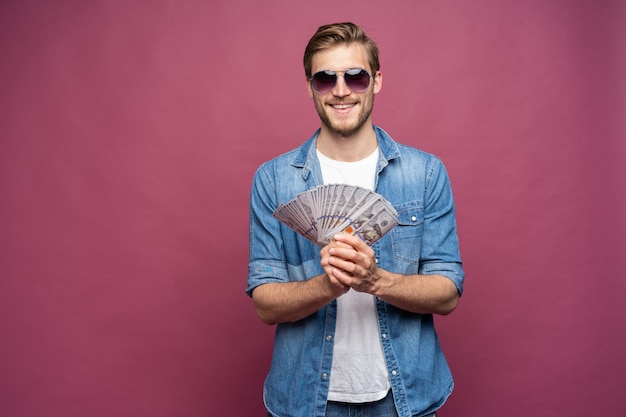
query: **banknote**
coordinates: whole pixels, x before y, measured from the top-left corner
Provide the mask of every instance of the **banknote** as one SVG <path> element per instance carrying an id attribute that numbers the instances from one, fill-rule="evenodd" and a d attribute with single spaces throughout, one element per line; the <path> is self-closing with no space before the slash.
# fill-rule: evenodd
<path id="1" fill-rule="evenodd" d="M 369 245 L 373 244 L 397 225 L 397 212 L 389 201 L 379 194 L 361 187 L 342 184 L 327 184 L 309 190 L 295 196 L 292 200 L 280 204 L 273 214 L 275 218 L 304 237 L 321 246 L 328 244 L 337 233 L 343 232 L 358 236 Z"/>

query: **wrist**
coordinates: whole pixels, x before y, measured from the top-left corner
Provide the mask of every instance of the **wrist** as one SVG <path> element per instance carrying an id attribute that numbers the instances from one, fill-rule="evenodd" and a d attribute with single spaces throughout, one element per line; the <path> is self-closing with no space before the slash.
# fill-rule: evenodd
<path id="1" fill-rule="evenodd" d="M 372 294 L 382 299 L 389 294 L 392 288 L 401 276 L 401 275 L 393 273 L 378 268 L 377 272 L 375 281 L 374 281 Z"/>

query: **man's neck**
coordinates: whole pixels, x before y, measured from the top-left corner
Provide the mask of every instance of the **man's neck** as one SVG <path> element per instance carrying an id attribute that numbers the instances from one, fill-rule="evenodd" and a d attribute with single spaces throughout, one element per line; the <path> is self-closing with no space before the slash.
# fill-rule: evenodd
<path id="1" fill-rule="evenodd" d="M 361 160 L 372 154 L 378 146 L 375 132 L 373 126 L 369 125 L 368 128 L 361 129 L 353 135 L 347 136 L 339 135 L 330 131 L 323 125 L 317 140 L 317 149 L 327 157 L 338 161 L 353 162 Z"/>

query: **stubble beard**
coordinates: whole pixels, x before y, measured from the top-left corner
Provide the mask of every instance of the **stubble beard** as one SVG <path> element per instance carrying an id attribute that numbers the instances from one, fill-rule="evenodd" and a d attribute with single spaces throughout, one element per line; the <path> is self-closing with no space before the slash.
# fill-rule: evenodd
<path id="1" fill-rule="evenodd" d="M 360 101 L 365 105 L 359 113 L 356 122 L 351 124 L 341 123 L 334 123 L 331 119 L 323 103 L 316 100 L 315 103 L 316 109 L 322 122 L 330 131 L 343 137 L 348 137 L 358 132 L 368 120 L 373 110 L 374 96 L 372 91 L 364 101 Z"/>

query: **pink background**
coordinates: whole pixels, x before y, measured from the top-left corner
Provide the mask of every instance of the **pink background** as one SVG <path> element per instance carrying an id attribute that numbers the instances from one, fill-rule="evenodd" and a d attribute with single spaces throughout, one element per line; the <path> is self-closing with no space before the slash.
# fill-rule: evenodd
<path id="1" fill-rule="evenodd" d="M 455 314 L 437 319 L 443 345 L 456 379 L 456 389 L 440 417 L 624 416 L 626 375 L 626 242 L 626 2 L 618 0 L 434 1 L 68 1 L 4 0 L 0 8 L 0 415 L 13 417 L 144 416 L 263 416 L 262 382 L 269 365 L 274 329 L 259 322 L 244 291 L 247 272 L 248 196 L 252 174 L 260 163 L 303 142 L 320 123 L 306 93 L 301 58 L 306 42 L 320 24 L 350 19 L 364 26 L 380 46 L 384 85 L 376 100 L 374 121 L 400 141 L 439 155 L 448 167 L 457 201 L 459 232 L 467 277 L 465 294 Z"/>

